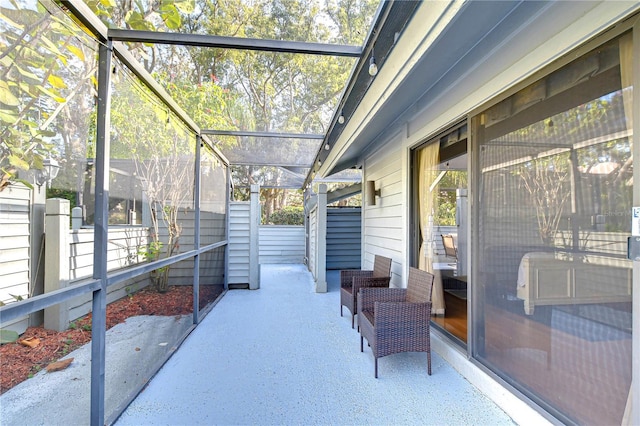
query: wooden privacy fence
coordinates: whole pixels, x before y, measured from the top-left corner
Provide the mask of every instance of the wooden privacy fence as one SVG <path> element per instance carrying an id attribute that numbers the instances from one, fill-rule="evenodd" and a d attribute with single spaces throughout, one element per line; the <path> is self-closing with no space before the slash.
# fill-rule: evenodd
<path id="1" fill-rule="evenodd" d="M 93 271 L 94 228 L 69 229 L 69 204 L 68 200 L 47 199 L 46 218 L 45 270 L 44 285 L 45 293 L 53 291 L 91 278 Z M 143 253 L 149 242 L 149 228 L 144 226 L 111 225 L 108 230 L 107 271 L 115 271 L 147 262 Z M 86 294 L 66 302 L 46 309 L 44 318 L 45 328 L 60 330 L 65 330 L 70 322 L 90 312 L 92 307 L 91 294 Z M 224 256 L 212 252 L 202 255 L 200 265 L 200 285 L 218 284 L 224 284 Z M 201 212 L 201 232 L 206 233 L 205 243 L 212 243 L 224 238 L 226 231 L 225 215 L 208 212 Z M 117 300 L 150 284 L 148 273 L 108 286 L 107 303 Z M 170 266 L 169 285 L 193 285 L 193 259 L 187 259 Z M 182 214 L 182 224 L 183 234 L 180 238 L 182 251 L 193 248 L 194 215 L 192 211 L 187 211 Z M 161 239 L 164 231 L 160 229 Z"/>

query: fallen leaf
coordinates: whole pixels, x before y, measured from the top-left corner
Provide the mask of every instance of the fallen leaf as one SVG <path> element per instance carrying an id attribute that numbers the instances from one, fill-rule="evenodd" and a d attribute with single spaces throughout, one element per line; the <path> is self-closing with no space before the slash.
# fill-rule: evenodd
<path id="1" fill-rule="evenodd" d="M 46 367 L 47 372 L 52 373 L 50 372 L 60 371 L 65 369 L 73 362 L 74 358 L 70 358 L 63 360 L 54 362 L 50 364 Z"/>
<path id="2" fill-rule="evenodd" d="M 28 337 L 18 341 L 21 345 L 26 346 L 32 348 L 34 348 L 40 344 L 40 340 L 36 337 Z"/>
<path id="3" fill-rule="evenodd" d="M 138 346 L 137 348 L 136 346 L 135 351 L 140 351 L 141 350 Z"/>

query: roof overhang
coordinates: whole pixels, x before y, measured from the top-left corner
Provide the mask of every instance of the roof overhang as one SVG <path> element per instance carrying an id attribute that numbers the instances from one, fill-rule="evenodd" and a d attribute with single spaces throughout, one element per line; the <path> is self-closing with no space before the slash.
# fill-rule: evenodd
<path id="1" fill-rule="evenodd" d="M 604 2 L 454 1 L 450 2 L 421 2 L 407 18 L 406 26 L 389 51 L 384 66 L 366 88 L 356 107 L 335 139 L 329 133 L 327 141 L 330 147 L 314 170 L 319 176 L 327 176 L 342 170 L 361 166 L 365 156 L 402 128 L 401 123 L 409 122 L 424 110 L 437 103 L 439 111 L 445 111 L 465 88 L 459 83 L 472 76 L 478 85 L 491 79 L 509 65 L 495 60 L 496 53 L 508 50 L 510 58 L 522 58 L 547 41 L 548 34 L 559 34 L 580 17 L 586 18 L 592 26 L 582 30 L 580 43 L 588 40 L 620 19 L 637 11 L 639 7 L 637 2 L 616 3 L 617 9 L 611 10 L 612 3 Z M 516 82 L 503 80 L 502 87 L 495 87 L 495 95 Z M 530 75 L 548 63 L 531 63 Z M 380 37 L 389 32 L 382 25 Z M 568 53 L 562 50 L 557 56 Z"/>

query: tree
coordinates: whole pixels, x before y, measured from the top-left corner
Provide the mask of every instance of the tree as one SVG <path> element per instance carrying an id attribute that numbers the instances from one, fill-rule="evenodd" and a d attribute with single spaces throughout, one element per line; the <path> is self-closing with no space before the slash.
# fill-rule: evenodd
<path id="1" fill-rule="evenodd" d="M 232 106 L 227 110 L 234 126 L 240 129 L 253 129 L 263 131 L 273 131 L 321 133 L 325 132 L 324 124 L 331 115 L 351 69 L 352 59 L 289 54 L 239 51 L 216 52 L 200 52 L 193 60 L 205 59 L 207 64 L 211 64 L 211 72 L 219 78 L 222 86 L 237 93 Z M 317 1 L 296 1 L 278 0 L 236 4 L 210 1 L 197 18 L 189 21 L 191 28 L 198 32 L 230 36 L 280 40 L 314 41 L 328 43 L 360 43 L 366 34 L 368 22 L 379 2 L 371 1 L 346 1 L 326 3 L 324 10 Z M 294 141 L 266 144 L 262 141 L 245 138 L 237 142 L 247 151 L 258 155 L 266 149 L 280 158 L 297 158 L 294 154 L 305 142 Z M 234 168 L 235 175 L 245 184 L 258 183 L 262 174 L 272 173 L 259 167 Z M 282 188 L 263 192 L 265 208 L 281 208 Z M 283 174 L 275 174 L 273 183 L 276 187 Z M 222 144 L 229 142 L 220 138 Z"/>
<path id="2" fill-rule="evenodd" d="M 567 188 L 571 172 L 568 154 L 564 154 L 533 160 L 524 164 L 519 170 L 519 174 L 523 181 L 525 187 L 530 194 L 535 207 L 538 226 L 538 231 L 542 241 L 546 245 L 553 245 L 558 228 L 571 193 Z"/>
<path id="3" fill-rule="evenodd" d="M 113 92 L 111 117 L 112 123 L 112 147 L 111 154 L 113 158 L 131 159 L 135 173 L 140 182 L 147 205 L 150 212 L 151 228 L 149 245 L 142 253 L 150 260 L 156 260 L 176 254 L 180 247 L 180 237 L 183 231 L 181 214 L 193 206 L 195 146 L 195 135 L 189 133 L 183 125 L 138 80 L 122 71 L 118 71 L 119 76 Z M 171 86 L 172 91 L 183 98 L 183 101 L 196 103 L 207 97 L 218 97 L 222 90 L 212 82 L 207 82 L 195 90 L 189 90 L 183 82 L 176 80 Z M 170 267 L 164 267 L 154 272 L 152 276 L 159 291 L 167 291 Z M 207 112 L 214 118 L 222 116 L 221 111 L 224 107 L 224 101 L 220 99 L 208 104 L 218 109 Z"/>
<path id="4" fill-rule="evenodd" d="M 43 160 L 50 156 L 71 160 L 79 150 L 73 145 L 76 141 L 85 139 L 89 125 L 90 95 L 95 78 L 96 62 L 95 57 L 81 31 L 67 24 L 64 18 L 49 14 L 41 4 L 27 5 L 12 3 L 13 8 L 1 8 L 0 21 L 2 51 L 0 55 L 0 164 L 0 191 L 15 180 L 31 185 L 19 177 L 19 172 L 43 168 Z"/>

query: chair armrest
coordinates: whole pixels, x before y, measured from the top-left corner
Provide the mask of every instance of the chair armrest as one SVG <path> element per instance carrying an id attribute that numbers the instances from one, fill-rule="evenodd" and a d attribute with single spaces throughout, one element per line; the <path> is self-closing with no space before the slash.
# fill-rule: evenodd
<path id="1" fill-rule="evenodd" d="M 353 283 L 353 277 L 370 277 L 373 275 L 373 271 L 365 270 L 340 270 L 340 279 L 341 287 L 351 287 Z"/>
<path id="2" fill-rule="evenodd" d="M 431 311 L 431 302 L 418 303 L 400 302 L 378 302 L 374 303 L 374 315 L 376 328 L 380 327 L 383 329 L 388 327 L 395 328 L 403 327 L 406 328 L 418 328 L 425 325 L 430 321 Z"/>
<path id="3" fill-rule="evenodd" d="M 388 288 L 390 281 L 390 277 L 373 277 L 355 276 L 353 278 L 352 291 L 354 295 L 357 295 L 358 291 L 362 288 L 379 287 Z"/>
<path id="4" fill-rule="evenodd" d="M 357 301 L 358 306 L 357 312 L 367 311 L 365 310 L 373 311 L 376 300 L 377 301 L 400 302 L 405 300 L 406 296 L 406 288 L 365 287 L 360 289 Z"/>

